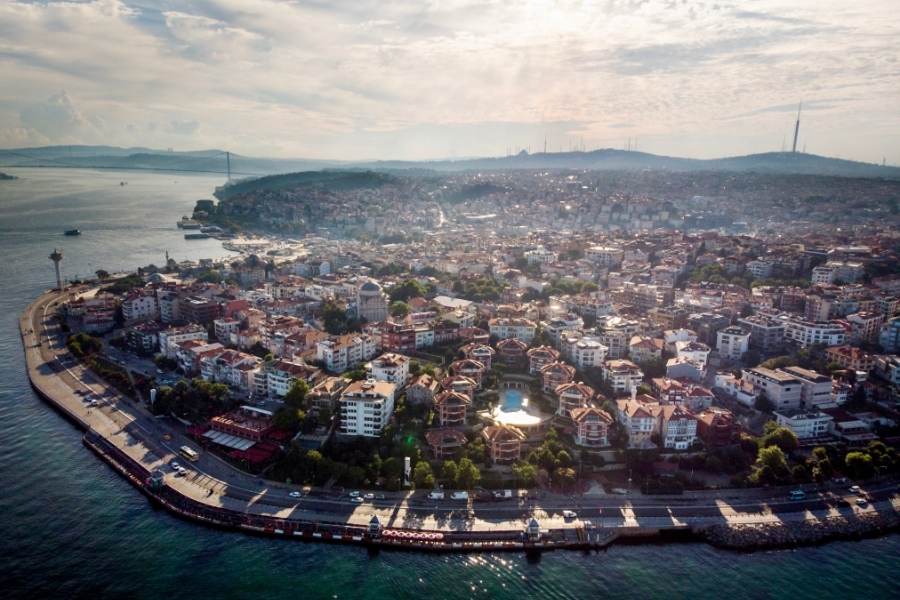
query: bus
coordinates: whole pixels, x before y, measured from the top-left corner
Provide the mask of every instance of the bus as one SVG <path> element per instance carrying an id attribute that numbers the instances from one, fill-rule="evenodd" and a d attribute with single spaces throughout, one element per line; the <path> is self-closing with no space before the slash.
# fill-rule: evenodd
<path id="1" fill-rule="evenodd" d="M 180 451 L 181 455 L 188 460 L 194 462 L 199 459 L 199 453 L 187 446 L 181 446 Z"/>

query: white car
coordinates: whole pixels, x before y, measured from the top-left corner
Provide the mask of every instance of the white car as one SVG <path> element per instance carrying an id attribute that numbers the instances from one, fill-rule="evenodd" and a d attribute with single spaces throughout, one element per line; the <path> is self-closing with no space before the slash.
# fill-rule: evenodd
<path id="1" fill-rule="evenodd" d="M 364 500 L 363 498 L 359 496 L 354 496 L 356 497 L 351 497 L 351 502 L 358 504 L 360 504 L 364 502 Z"/>
<path id="2" fill-rule="evenodd" d="M 430 492 L 429 491 L 428 497 L 429 499 L 434 500 L 443 500 L 445 496 L 443 491 L 441 490 L 434 490 Z"/>
<path id="3" fill-rule="evenodd" d="M 358 491 L 352 491 L 348 494 L 350 498 L 359 498 L 361 495 L 362 494 Z"/>
<path id="4" fill-rule="evenodd" d="M 862 507 L 867 506 L 868 502 L 866 498 L 859 497 L 861 498 L 857 498 L 855 502 L 858 506 Z"/>
<path id="5" fill-rule="evenodd" d="M 569 520 L 576 519 L 578 514 L 571 510 L 563 510 L 562 513 L 564 519 Z"/>
<path id="6" fill-rule="evenodd" d="M 169 464 L 170 468 L 177 471 L 180 467 L 180 466 L 178 462 L 174 460 L 172 460 Z"/>
<path id="7" fill-rule="evenodd" d="M 852 485 L 854 486 L 850 486 L 849 491 L 852 493 L 859 493 L 861 489 L 860 486 L 856 485 Z"/>
<path id="8" fill-rule="evenodd" d="M 297 491 L 293 491 L 289 493 L 289 496 L 293 498 L 299 498 L 302 496 L 301 492 Z"/>
<path id="9" fill-rule="evenodd" d="M 367 493 L 364 495 L 364 499 L 370 501 L 375 499 L 375 494 L 373 493 Z"/>

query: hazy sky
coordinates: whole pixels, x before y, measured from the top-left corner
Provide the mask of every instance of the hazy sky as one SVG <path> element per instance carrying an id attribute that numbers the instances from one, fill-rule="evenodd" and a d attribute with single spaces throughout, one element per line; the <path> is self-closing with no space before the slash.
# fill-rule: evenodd
<path id="1" fill-rule="evenodd" d="M 599 2 L 412 2 L 401 5 L 376 0 L 275 2 L 267 0 L 154 0 L 75 2 L 22 2 L 0 0 L 0 147 L 79 143 L 197 149 L 215 147 L 249 155 L 324 158 L 431 158 L 505 154 L 508 148 L 542 149 L 546 134 L 553 150 L 582 144 L 586 147 L 623 147 L 631 137 L 639 150 L 675 155 L 706 157 L 775 150 L 790 142 L 797 102 L 804 101 L 800 141 L 812 153 L 900 164 L 900 2 L 896 0 L 610 0 Z"/>

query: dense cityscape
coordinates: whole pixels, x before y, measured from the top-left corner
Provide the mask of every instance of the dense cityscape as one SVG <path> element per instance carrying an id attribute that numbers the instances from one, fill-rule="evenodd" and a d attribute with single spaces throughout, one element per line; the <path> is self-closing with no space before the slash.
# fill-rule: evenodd
<path id="1" fill-rule="evenodd" d="M 775 496 L 804 502 L 807 486 L 843 484 L 864 517 L 872 498 L 856 484 L 896 474 L 900 383 L 898 218 L 888 202 L 866 202 L 844 221 L 834 218 L 846 195 L 880 189 L 890 198 L 893 182 L 846 181 L 829 195 L 794 198 L 820 210 L 799 220 L 798 209 L 756 206 L 768 193 L 748 191 L 741 202 L 672 194 L 670 181 L 635 198 L 622 196 L 616 182 L 633 176 L 526 172 L 419 177 L 334 172 L 324 181 L 265 179 L 224 186 L 219 203 L 203 200 L 177 226 L 220 236 L 235 258 L 179 262 L 173 258 L 118 276 L 99 270 L 94 281 L 71 281 L 57 314 L 70 354 L 157 417 L 169 416 L 192 444 L 181 447 L 182 460 L 208 452 L 239 469 L 287 484 L 306 484 L 294 496 L 325 494 L 361 505 L 403 490 L 417 490 L 432 500 L 464 501 L 463 522 L 477 514 L 471 502 L 517 501 L 526 518 L 536 515 L 542 497 L 684 494 L 706 490 L 784 486 Z M 155 472 L 161 480 L 191 476 L 175 459 Z M 595 524 L 577 514 L 581 499 L 559 514 L 582 528 Z M 702 188 L 708 176 L 686 175 L 678 187 Z M 88 392 L 81 398 L 89 410 L 109 403 Z"/>

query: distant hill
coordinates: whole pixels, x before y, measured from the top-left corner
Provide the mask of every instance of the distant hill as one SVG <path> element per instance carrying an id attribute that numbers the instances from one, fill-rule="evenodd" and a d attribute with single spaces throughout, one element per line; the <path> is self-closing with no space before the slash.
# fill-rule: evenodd
<path id="1" fill-rule="evenodd" d="M 802 174 L 852 177 L 900 179 L 900 168 L 801 153 L 776 152 L 715 159 L 694 159 L 664 156 L 641 152 L 606 149 L 584 152 L 541 153 L 529 154 L 524 152 L 506 157 L 469 159 L 454 161 L 378 161 L 353 165 L 373 169 L 398 169 L 411 168 L 443 171 L 466 170 L 554 169 L 638 171 L 642 170 L 755 172 L 779 174 Z"/>
<path id="2" fill-rule="evenodd" d="M 776 152 L 711 159 L 691 159 L 612 149 L 600 149 L 595 151 L 528 154 L 524 152 L 512 156 L 428 161 L 342 161 L 260 158 L 231 154 L 231 171 L 234 176 L 256 176 L 337 168 L 411 172 L 478 170 L 542 169 L 610 170 L 627 171 L 659 170 L 686 172 L 695 171 L 750 172 L 781 174 L 800 174 L 868 178 L 900 179 L 900 168 L 801 153 Z M 123 148 L 108 146 L 48 146 L 50 147 L 0 150 L 0 167 L 54 167 L 163 170 L 170 171 L 225 173 L 226 168 L 225 152 L 215 149 L 196 151 L 166 151 L 139 147 Z"/>
<path id="3" fill-rule="evenodd" d="M 369 171 L 333 171 L 323 170 L 273 175 L 252 179 L 246 179 L 222 186 L 216 189 L 215 196 L 223 200 L 249 192 L 270 191 L 304 188 L 320 188 L 332 191 L 379 187 L 397 181 L 396 177 L 385 173 Z"/>

